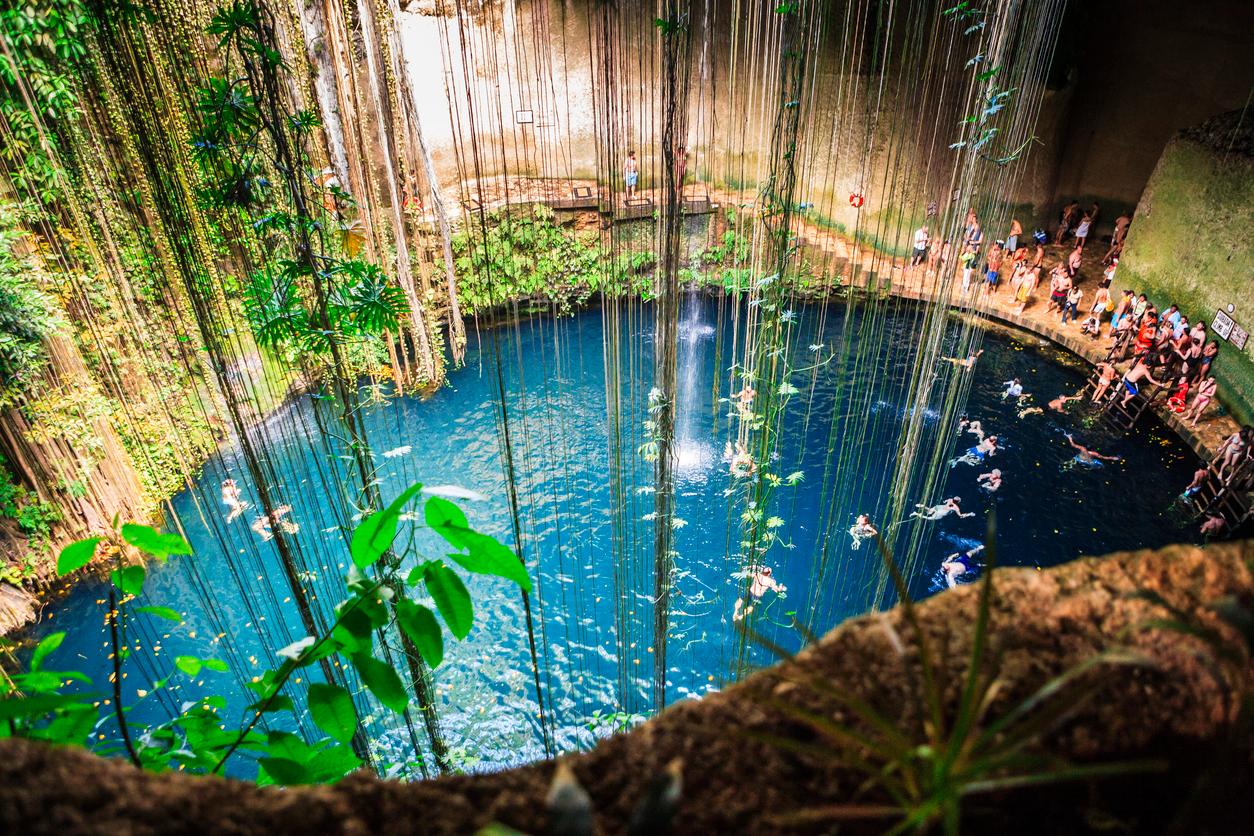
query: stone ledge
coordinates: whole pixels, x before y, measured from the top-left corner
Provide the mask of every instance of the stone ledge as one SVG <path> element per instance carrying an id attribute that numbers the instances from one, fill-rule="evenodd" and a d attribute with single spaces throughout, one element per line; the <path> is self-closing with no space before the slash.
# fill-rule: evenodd
<path id="1" fill-rule="evenodd" d="M 973 821 L 967 832 L 1047 833 L 1085 831 L 1095 828 L 1093 804 L 1132 832 L 1160 832 L 1205 765 L 1214 762 L 1221 739 L 1236 756 L 1220 777 L 1238 788 L 1253 775 L 1254 738 L 1248 728 L 1231 726 L 1233 706 L 1214 674 L 1207 645 L 1180 633 L 1131 629 L 1163 613 L 1129 593 L 1148 588 L 1209 625 L 1234 637 L 1206 605 L 1226 594 L 1254 603 L 1254 541 L 1198 547 L 1178 546 L 1078 560 L 1049 570 L 1009 569 L 998 572 L 990 642 L 1000 653 L 1000 676 L 1006 683 L 997 705 L 1008 706 L 1057 674 L 1109 647 L 1129 647 L 1154 659 L 1156 669 L 1122 668 L 1107 676 L 1103 691 L 1046 741 L 1049 752 L 1083 761 L 1146 756 L 1170 758 L 1173 771 L 1074 789 L 1059 787 L 989 799 L 987 817 Z M 766 705 L 771 696 L 822 711 L 826 708 L 812 693 L 791 683 L 799 675 L 833 680 L 904 724 L 918 716 L 912 683 L 913 653 L 895 649 L 909 636 L 900 609 L 847 622 L 794 659 L 758 673 L 722 693 L 676 705 L 651 721 L 568 761 L 594 800 L 602 832 L 619 832 L 647 783 L 675 756 L 684 761 L 684 791 L 675 825 L 678 833 L 779 833 L 772 815 L 849 799 L 861 779 L 835 759 L 802 756 L 750 739 L 743 731 L 798 737 L 803 732 Z M 0 831 L 27 834 L 201 832 L 226 833 L 466 833 L 495 820 L 532 833 L 546 829 L 544 800 L 554 765 L 542 763 L 493 774 L 402 784 L 357 774 L 332 787 L 274 790 L 226 780 L 140 773 L 122 761 L 104 761 L 85 752 L 0 740 Z M 916 608 L 925 632 L 943 654 L 950 704 L 956 701 L 979 591 L 971 586 L 932 597 Z M 1220 803 L 1202 807 L 1208 832 L 1236 832 L 1254 811 L 1251 793 L 1233 792 Z M 882 832 L 883 822 L 842 827 L 841 833 Z M 1236 671 L 1247 688 L 1254 670 L 1247 655 Z"/>

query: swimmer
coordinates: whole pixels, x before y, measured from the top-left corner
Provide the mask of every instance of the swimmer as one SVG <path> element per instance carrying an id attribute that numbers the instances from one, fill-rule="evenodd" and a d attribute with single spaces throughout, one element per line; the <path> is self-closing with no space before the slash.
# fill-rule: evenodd
<path id="1" fill-rule="evenodd" d="M 1048 409 L 1061 413 L 1065 412 L 1065 407 L 1067 403 L 1075 401 L 1082 400 L 1083 394 L 1072 396 L 1060 395 L 1048 403 Z"/>
<path id="2" fill-rule="evenodd" d="M 235 480 L 229 478 L 223 481 L 221 488 L 221 495 L 222 501 L 230 510 L 224 521 L 232 522 L 240 516 L 251 504 L 241 500 L 241 492 Z"/>
<path id="3" fill-rule="evenodd" d="M 261 536 L 263 540 L 270 540 L 274 538 L 273 526 L 278 525 L 284 533 L 293 534 L 299 532 L 299 525 L 283 519 L 292 510 L 290 505 L 284 505 L 275 508 L 272 514 L 263 514 L 254 519 L 250 527 L 254 532 Z"/>
<path id="4" fill-rule="evenodd" d="M 740 391 L 733 396 L 737 408 L 739 413 L 742 418 L 748 418 L 752 416 L 751 406 L 756 394 L 755 390 L 746 384 Z"/>
<path id="5" fill-rule="evenodd" d="M 941 361 L 949 362 L 957 366 L 969 369 L 973 368 L 978 358 L 985 352 L 981 349 L 963 359 L 951 357 L 942 357 Z"/>
<path id="6" fill-rule="evenodd" d="M 860 549 L 861 542 L 865 539 L 873 538 L 878 535 L 878 530 L 872 525 L 868 515 L 863 514 L 858 516 L 854 525 L 849 529 L 849 533 L 852 539 L 851 549 L 856 550 Z"/>
<path id="7" fill-rule="evenodd" d="M 772 571 L 770 567 L 750 567 L 746 571 L 751 580 L 748 597 L 744 598 L 738 598 L 734 607 L 733 620 L 739 621 L 752 612 L 757 603 L 767 591 L 773 591 L 782 597 L 786 592 L 786 586 L 778 583 L 772 576 Z"/>
<path id="8" fill-rule="evenodd" d="M 962 455 L 950 461 L 951 468 L 960 463 L 975 465 L 983 462 L 985 458 L 995 455 L 998 448 L 998 436 L 990 435 L 981 440 L 976 446 L 970 448 Z"/>
<path id="9" fill-rule="evenodd" d="M 999 468 L 995 468 L 987 473 L 981 474 L 977 477 L 977 481 L 982 489 L 986 490 L 991 493 L 997 491 L 1002 483 L 1002 474 Z"/>
<path id="10" fill-rule="evenodd" d="M 959 420 L 958 430 L 960 435 L 965 431 L 976 435 L 979 441 L 983 441 L 985 437 L 985 433 L 980 420 L 969 421 L 965 416 Z"/>
<path id="11" fill-rule="evenodd" d="M 922 520 L 933 521 L 941 519 L 950 514 L 955 514 L 961 518 L 975 517 L 975 512 L 962 513 L 960 506 L 960 497 L 952 497 L 935 506 L 927 506 L 923 504 L 916 504 L 916 510 L 911 512 L 910 517 L 916 517 Z"/>
<path id="12" fill-rule="evenodd" d="M 1004 385 L 1007 387 L 1002 396 L 1004 400 L 1013 398 L 1017 399 L 1023 396 L 1023 387 L 1019 378 L 1014 378 L 1013 380 L 1004 382 Z"/>
<path id="13" fill-rule="evenodd" d="M 742 442 L 736 441 L 734 453 L 730 456 L 729 471 L 732 476 L 739 478 L 746 478 L 755 474 L 757 469 L 755 461 Z M 728 448 L 725 452 L 731 452 Z"/>
<path id="14" fill-rule="evenodd" d="M 974 572 L 977 568 L 974 556 L 983 550 L 984 546 L 980 545 L 968 551 L 958 552 L 949 556 L 942 562 L 941 567 L 947 586 L 952 589 L 958 585 L 958 578 L 966 574 Z"/>
<path id="15" fill-rule="evenodd" d="M 1098 467 L 1105 461 L 1116 462 L 1121 460 L 1120 456 L 1107 456 L 1090 449 L 1074 441 L 1072 435 L 1068 433 L 1065 436 L 1072 447 L 1079 451 L 1071 461 L 1089 467 Z"/>
<path id="16" fill-rule="evenodd" d="M 1031 406 L 1020 410 L 1017 414 L 1018 418 L 1022 419 L 1030 415 L 1043 414 L 1044 410 L 1039 407 Z"/>

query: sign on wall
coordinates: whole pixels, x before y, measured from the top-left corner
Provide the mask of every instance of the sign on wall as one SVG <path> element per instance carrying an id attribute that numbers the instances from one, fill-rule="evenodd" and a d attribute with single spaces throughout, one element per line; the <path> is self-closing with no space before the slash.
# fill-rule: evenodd
<path id="1" fill-rule="evenodd" d="M 1218 309 L 1211 327 L 1212 331 L 1222 338 L 1226 340 L 1237 350 L 1244 350 L 1248 337 L 1248 332 L 1236 322 L 1229 314 L 1233 309 L 1233 305 L 1228 305 L 1228 312 Z"/>

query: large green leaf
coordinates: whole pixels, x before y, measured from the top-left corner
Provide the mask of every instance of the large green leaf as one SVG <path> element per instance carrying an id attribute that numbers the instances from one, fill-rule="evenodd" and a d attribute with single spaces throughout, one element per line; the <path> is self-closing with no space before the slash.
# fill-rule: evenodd
<path id="1" fill-rule="evenodd" d="M 179 534 L 172 534 L 162 533 L 151 527 L 132 523 L 122 525 L 122 535 L 124 540 L 141 551 L 163 560 L 170 555 L 188 555 L 193 553 L 191 547 Z"/>
<path id="2" fill-rule="evenodd" d="M 29 666 L 29 671 L 34 672 L 39 671 L 42 663 L 46 656 L 60 646 L 66 635 L 63 631 L 50 634 L 40 641 L 33 652 Z"/>
<path id="3" fill-rule="evenodd" d="M 524 566 L 513 551 L 492 537 L 471 529 L 461 509 L 453 503 L 441 497 L 433 496 L 426 501 L 424 514 L 427 524 L 450 544 L 460 549 L 466 549 L 468 554 L 451 553 L 447 556 L 467 570 L 475 573 L 495 575 L 512 581 L 528 593 L 532 586 Z"/>
<path id="4" fill-rule="evenodd" d="M 362 680 L 368 688 L 382 704 L 397 713 L 402 713 L 408 705 L 409 699 L 401 680 L 392 667 L 370 656 L 364 655 L 354 655 L 352 659 L 353 664 Z"/>
<path id="5" fill-rule="evenodd" d="M 274 784 L 285 786 L 293 786 L 309 783 L 309 770 L 302 764 L 292 759 L 276 757 L 265 757 L 258 760 L 262 774 L 257 782 L 261 785 Z"/>
<path id="6" fill-rule="evenodd" d="M 419 652 L 429 667 L 434 668 L 441 664 L 444 655 L 442 631 L 433 613 L 427 608 L 408 599 L 402 599 L 397 603 L 396 612 L 399 626 L 418 648 Z"/>
<path id="7" fill-rule="evenodd" d="M 314 682 L 308 689 L 308 704 L 313 721 L 320 729 L 339 742 L 346 743 L 350 741 L 358 724 L 358 720 L 351 697 L 347 691 L 339 686 Z"/>
<path id="8" fill-rule="evenodd" d="M 424 574 L 426 586 L 451 632 L 459 639 L 465 639 L 473 625 L 473 610 L 470 596 L 459 576 L 441 563 L 436 562 L 427 565 Z"/>
<path id="9" fill-rule="evenodd" d="M 136 565 L 121 568 L 110 573 L 110 579 L 114 586 L 124 593 L 130 595 L 141 595 L 146 575 L 146 571 L 143 566 Z"/>
<path id="10" fill-rule="evenodd" d="M 76 541 L 66 546 L 59 555 L 56 568 L 58 575 L 64 576 L 73 572 L 88 564 L 94 556 L 96 548 L 103 538 L 97 536 Z"/>
<path id="11" fill-rule="evenodd" d="M 447 553 L 449 558 L 468 571 L 479 574 L 488 574 L 504 578 L 515 583 L 525 592 L 531 592 L 531 582 L 524 566 L 513 550 L 491 537 L 471 531 L 465 535 L 469 543 L 469 554 Z"/>
<path id="12" fill-rule="evenodd" d="M 422 489 L 422 484 L 416 483 L 407 489 L 383 510 L 369 515 L 363 519 L 354 532 L 350 542 L 350 554 L 355 565 L 363 569 L 373 564 L 389 549 L 396 535 L 400 515 L 404 506 L 414 498 Z"/>

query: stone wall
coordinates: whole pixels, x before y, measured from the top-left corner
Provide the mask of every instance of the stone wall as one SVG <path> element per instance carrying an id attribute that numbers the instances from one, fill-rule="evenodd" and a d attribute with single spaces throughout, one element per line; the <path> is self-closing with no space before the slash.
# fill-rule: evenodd
<path id="1" fill-rule="evenodd" d="M 1218 311 L 1233 305 L 1232 317 L 1248 331 L 1254 331 L 1254 245 L 1251 241 L 1254 219 L 1254 119 L 1238 111 L 1209 121 L 1175 136 L 1163 150 L 1138 206 L 1119 268 L 1118 284 L 1145 292 L 1163 309 L 1176 302 L 1193 323 L 1202 318 L 1209 327 Z M 1242 423 L 1254 423 L 1254 338 L 1241 351 L 1224 342 L 1214 366 L 1222 401 Z"/>

